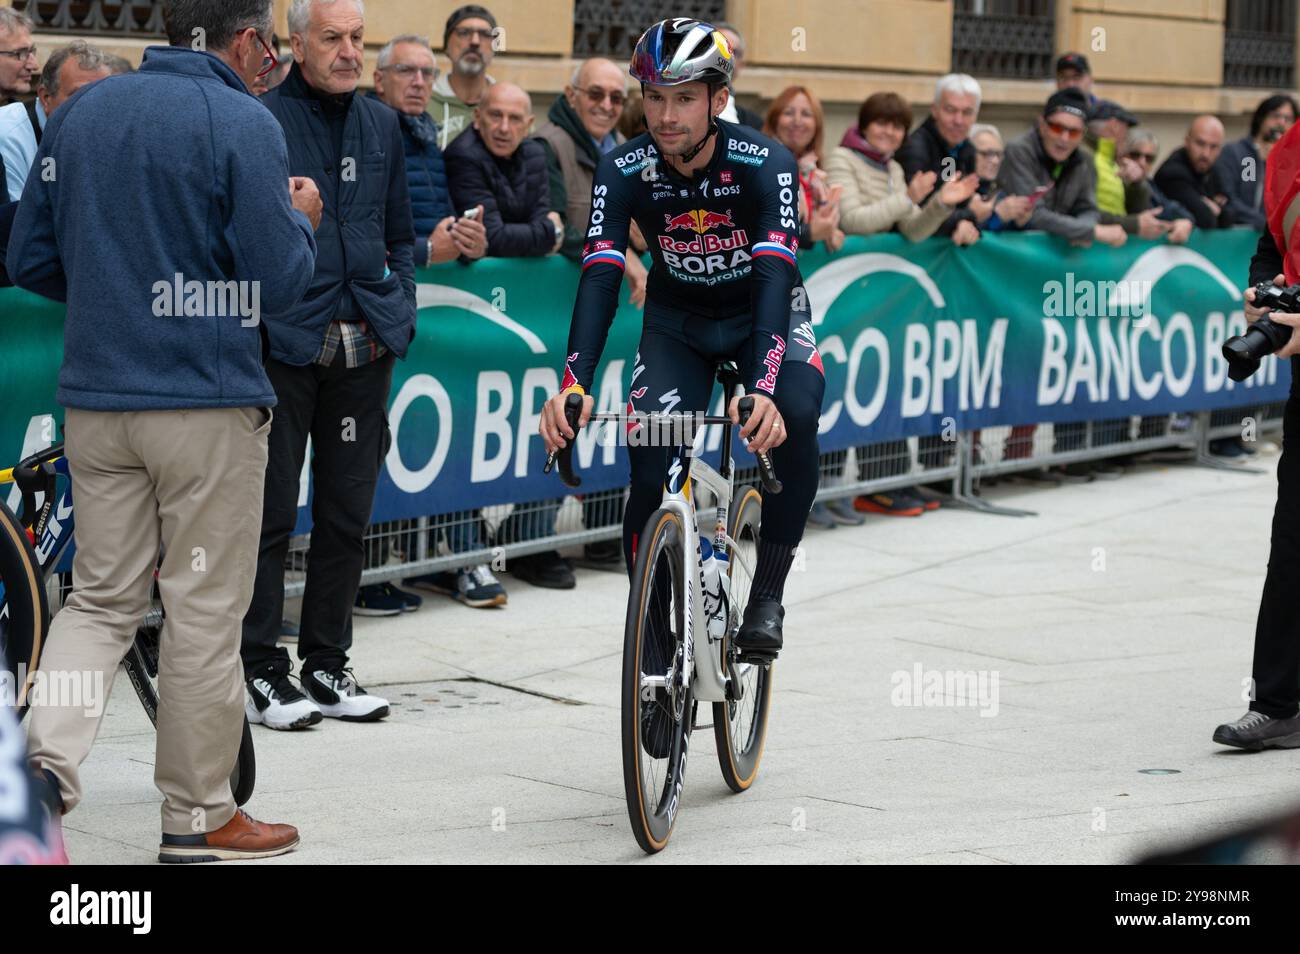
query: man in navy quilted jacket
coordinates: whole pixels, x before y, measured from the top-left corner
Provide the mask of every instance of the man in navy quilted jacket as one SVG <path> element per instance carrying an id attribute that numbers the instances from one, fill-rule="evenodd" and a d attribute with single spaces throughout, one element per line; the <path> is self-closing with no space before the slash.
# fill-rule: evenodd
<path id="1" fill-rule="evenodd" d="M 477 207 L 474 218 L 463 216 L 467 209 L 452 208 L 442 150 L 438 144 L 439 125 L 427 111 L 438 72 L 435 57 L 427 38 L 412 33 L 395 37 L 379 50 L 372 96 L 398 112 L 405 149 L 405 163 L 416 237 L 415 258 L 417 265 L 447 262 L 457 258 L 466 263 L 481 258 L 487 251 L 486 232 L 482 223 L 482 206 Z M 402 585 L 446 595 L 476 609 L 505 605 L 507 593 L 486 564 L 452 571 L 426 574 L 406 579 Z M 483 548 L 477 515 L 451 514 L 446 517 L 447 543 L 455 553 Z M 390 583 L 361 586 L 353 613 L 372 613 L 371 607 L 385 607 L 396 601 L 400 609 L 401 590 L 394 593 Z M 430 535 L 440 537 L 440 528 L 434 527 Z"/>

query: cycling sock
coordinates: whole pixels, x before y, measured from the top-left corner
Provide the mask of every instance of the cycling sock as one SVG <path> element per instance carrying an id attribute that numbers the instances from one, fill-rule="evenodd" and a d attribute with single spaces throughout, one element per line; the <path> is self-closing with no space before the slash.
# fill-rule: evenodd
<path id="1" fill-rule="evenodd" d="M 751 598 L 782 601 L 785 582 L 793 562 L 795 547 L 776 544 L 765 539 L 760 539 L 757 562 L 751 593 Z"/>

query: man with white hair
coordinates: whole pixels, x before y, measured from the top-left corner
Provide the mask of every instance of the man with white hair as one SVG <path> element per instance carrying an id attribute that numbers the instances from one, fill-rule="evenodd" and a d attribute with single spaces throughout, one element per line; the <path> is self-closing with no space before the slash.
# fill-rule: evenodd
<path id="1" fill-rule="evenodd" d="M 0 106 L 12 103 L 31 92 L 33 80 L 38 71 L 36 48 L 32 41 L 33 23 L 29 17 L 8 7 L 0 6 Z M 10 189 L 4 162 L 0 160 L 0 204 L 7 201 Z"/>
<path id="2" fill-rule="evenodd" d="M 975 150 L 969 139 L 970 129 L 977 119 L 982 93 L 978 82 L 968 74 L 943 75 L 937 82 L 929 116 L 907 139 L 895 155 L 908 182 L 919 172 L 936 173 L 935 189 L 956 177 L 975 173 Z M 956 245 L 967 245 L 979 240 L 980 231 L 968 200 L 958 205 L 935 234 L 950 236 Z"/>
<path id="3" fill-rule="evenodd" d="M 111 66 L 103 52 L 79 40 L 54 52 L 44 66 L 38 86 L 38 98 L 30 104 L 15 103 L 0 108 L 0 154 L 8 180 L 9 198 L 18 202 L 41 140 L 49 116 L 81 88 L 110 75 Z"/>
<path id="4" fill-rule="evenodd" d="M 381 465 L 391 441 L 386 412 L 395 358 L 404 357 L 415 332 L 414 232 L 401 129 L 396 113 L 381 101 L 356 95 L 364 57 L 364 8 L 360 0 L 294 0 L 287 15 L 294 63 L 285 81 L 260 99 L 285 130 L 291 174 L 318 182 L 324 209 L 317 235 L 318 253 L 309 292 L 296 307 L 264 318 L 271 348 L 265 367 L 279 400 L 270 435 L 260 547 L 253 600 L 244 620 L 242 654 L 245 668 L 248 720 L 279 729 L 303 728 L 326 717 L 371 722 L 389 714 L 387 701 L 364 692 L 348 667 L 353 611 L 364 561 L 363 537 L 368 524 Z M 298 488 L 309 436 L 313 447 L 312 553 L 306 579 L 298 647 L 302 692 L 290 682 L 289 654 L 276 644 L 283 616 L 285 555 L 297 518 Z"/>
<path id="5" fill-rule="evenodd" d="M 39 68 L 36 48 L 32 35 L 34 25 L 30 17 L 7 6 L 0 6 L 0 105 L 12 103 L 31 94 Z"/>

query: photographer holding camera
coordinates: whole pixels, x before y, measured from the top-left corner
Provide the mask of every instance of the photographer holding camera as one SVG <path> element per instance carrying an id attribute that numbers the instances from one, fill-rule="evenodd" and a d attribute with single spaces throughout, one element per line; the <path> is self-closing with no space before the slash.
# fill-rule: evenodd
<path id="1" fill-rule="evenodd" d="M 1276 336 L 1278 358 L 1292 358 L 1292 384 L 1283 422 L 1283 449 L 1278 468 L 1279 492 L 1272 525 L 1270 558 L 1257 621 L 1249 711 L 1237 721 L 1218 726 L 1213 737 L 1214 742 L 1242 749 L 1300 748 L 1300 608 L 1295 601 L 1300 589 L 1300 453 L 1292 449 L 1288 439 L 1300 433 L 1300 362 L 1293 357 L 1300 354 L 1300 314 L 1276 311 L 1257 303 L 1257 290 L 1253 286 L 1245 292 L 1245 315 L 1253 330 L 1265 316 L 1275 325 L 1290 329 L 1290 337 Z M 1261 237 L 1250 267 L 1250 285 L 1272 282 L 1275 288 L 1300 284 L 1300 232 L 1295 227 L 1300 211 L 1300 126 L 1293 126 L 1270 151 L 1264 199 L 1268 227 Z"/>

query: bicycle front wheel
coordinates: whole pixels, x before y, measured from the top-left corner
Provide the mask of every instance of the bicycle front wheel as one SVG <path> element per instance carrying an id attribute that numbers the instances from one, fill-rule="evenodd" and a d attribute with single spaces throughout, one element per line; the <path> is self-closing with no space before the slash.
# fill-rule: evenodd
<path id="1" fill-rule="evenodd" d="M 749 789 L 756 777 L 764 746 L 770 708 L 773 666 L 743 663 L 734 658 L 732 643 L 741 616 L 748 602 L 752 581 L 750 568 L 756 566 L 762 499 L 757 490 L 749 486 L 742 486 L 736 492 L 730 509 L 732 525 L 729 532 L 736 545 L 729 565 L 732 620 L 724 647 L 724 657 L 731 659 L 740 697 L 713 703 L 713 720 L 717 753 L 724 781 L 736 793 Z"/>
<path id="2" fill-rule="evenodd" d="M 27 695 L 47 637 L 50 619 L 48 597 L 37 558 L 24 529 L 11 511 L 0 502 L 0 658 L 5 670 L 4 685 L 0 687 L 0 704 L 15 705 L 17 718 L 21 721 L 27 710 Z"/>
<path id="3" fill-rule="evenodd" d="M 622 680 L 622 750 L 626 801 L 633 833 L 640 847 L 649 854 L 662 850 L 670 838 L 681 798 L 693 701 L 691 690 L 682 688 L 683 637 L 688 606 L 683 542 L 688 538 L 680 515 L 662 508 L 653 514 L 639 540 L 627 612 Z"/>

